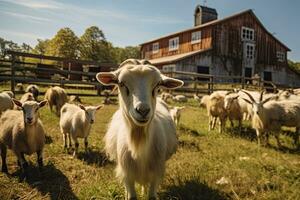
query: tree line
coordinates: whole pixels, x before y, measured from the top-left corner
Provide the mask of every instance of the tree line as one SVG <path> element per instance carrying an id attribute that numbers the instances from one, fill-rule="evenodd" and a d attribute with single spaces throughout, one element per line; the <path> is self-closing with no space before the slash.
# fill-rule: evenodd
<path id="1" fill-rule="evenodd" d="M 49 39 L 41 40 L 43 39 L 37 39 L 37 44 L 33 47 L 25 43 L 19 45 L 15 42 L 6 40 L 0 37 L 0 58 L 5 58 L 5 50 L 10 50 L 54 56 L 86 60 L 109 63 L 119 63 L 129 58 L 140 58 L 140 50 L 138 46 L 114 47 L 112 43 L 107 40 L 103 32 L 98 26 L 92 26 L 87 28 L 83 34 L 79 38 L 74 32 L 74 31 L 67 27 L 61 29 L 55 34 L 53 38 Z"/>

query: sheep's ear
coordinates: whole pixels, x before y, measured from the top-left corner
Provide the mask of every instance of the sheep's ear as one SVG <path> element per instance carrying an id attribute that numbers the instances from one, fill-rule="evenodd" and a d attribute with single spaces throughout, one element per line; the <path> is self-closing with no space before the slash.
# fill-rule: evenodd
<path id="1" fill-rule="evenodd" d="M 78 105 L 82 110 L 86 111 L 85 107 L 81 104 L 78 104 Z"/>
<path id="2" fill-rule="evenodd" d="M 19 106 L 17 107 L 22 107 L 22 103 L 16 99 L 12 98 L 13 101 L 15 105 Z"/>
<path id="3" fill-rule="evenodd" d="M 180 87 L 183 86 L 184 82 L 180 80 L 172 78 L 170 78 L 166 76 L 162 75 L 162 81 L 160 85 L 165 88 L 168 89 L 175 89 Z"/>
<path id="4" fill-rule="evenodd" d="M 38 105 L 39 107 L 40 108 L 46 105 L 48 101 L 46 100 L 41 101 Z"/>
<path id="5" fill-rule="evenodd" d="M 114 85 L 118 84 L 118 79 L 115 73 L 111 72 L 101 72 L 96 74 L 96 78 L 101 84 L 106 85 Z"/>
<path id="6" fill-rule="evenodd" d="M 104 105 L 100 105 L 96 107 L 96 110 L 98 110 L 102 108 L 103 106 Z"/>
<path id="7" fill-rule="evenodd" d="M 244 101 L 251 105 L 252 105 L 252 102 L 247 99 L 243 98 L 242 98 Z"/>

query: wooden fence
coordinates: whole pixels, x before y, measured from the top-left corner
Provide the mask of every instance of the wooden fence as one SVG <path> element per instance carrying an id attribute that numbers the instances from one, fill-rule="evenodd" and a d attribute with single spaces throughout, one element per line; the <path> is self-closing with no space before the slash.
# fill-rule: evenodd
<path id="1" fill-rule="evenodd" d="M 96 81 L 95 78 L 96 72 L 87 72 L 71 70 L 65 70 L 62 65 L 55 64 L 51 64 L 50 67 L 36 67 L 39 63 L 33 62 L 28 62 L 20 61 L 20 57 L 25 58 L 29 58 L 40 59 L 41 64 L 43 60 L 47 60 L 66 63 L 79 63 L 83 65 L 92 65 L 103 66 L 103 70 L 107 71 L 116 68 L 117 64 L 99 63 L 91 61 L 76 60 L 57 57 L 40 55 L 9 51 L 6 53 L 11 56 L 9 60 L 0 60 L 0 81 L 9 81 L 11 86 L 11 90 L 15 92 L 16 83 L 26 83 L 49 86 L 50 85 L 59 85 L 65 88 L 86 89 L 98 92 L 87 94 L 86 95 L 99 95 L 103 86 Z M 165 72 L 164 74 L 171 77 L 182 79 L 185 83 L 183 87 L 176 90 L 175 92 L 185 93 L 188 95 L 194 93 L 198 94 L 201 93 L 209 94 L 216 90 L 228 90 L 233 88 L 252 89 L 260 90 L 261 89 L 274 90 L 278 88 L 270 81 L 263 81 L 259 78 L 248 78 L 240 76 L 220 76 L 187 72 L 175 71 L 177 72 Z M 54 76 L 48 76 L 52 78 L 39 78 L 38 74 L 55 74 L 57 78 L 53 79 Z M 68 78 L 73 75 L 81 76 L 81 80 L 71 80 Z M 83 95 L 85 94 L 75 94 L 78 95 Z"/>

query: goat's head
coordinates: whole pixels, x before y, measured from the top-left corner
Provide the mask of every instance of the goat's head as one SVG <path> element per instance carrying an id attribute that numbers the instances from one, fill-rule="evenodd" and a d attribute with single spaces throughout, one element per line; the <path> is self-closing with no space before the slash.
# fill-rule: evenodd
<path id="1" fill-rule="evenodd" d="M 105 85 L 118 85 L 119 91 L 119 99 L 120 105 L 125 112 L 128 119 L 132 121 L 135 125 L 140 126 L 144 126 L 148 124 L 153 117 L 155 111 L 157 94 L 160 87 L 167 89 L 173 89 L 183 86 L 183 81 L 167 77 L 160 73 L 160 71 L 149 62 L 145 60 L 130 59 L 123 62 L 117 70 L 112 72 L 101 72 L 96 75 L 97 80 L 101 83 Z"/>
<path id="2" fill-rule="evenodd" d="M 263 105 L 271 100 L 272 100 L 276 97 L 273 96 L 265 99 L 263 99 L 263 95 L 265 91 L 261 91 L 258 103 L 256 100 L 255 102 L 255 100 L 251 94 L 243 90 L 241 91 L 246 94 L 249 98 L 250 99 L 243 98 L 244 101 L 252 105 L 252 110 L 254 114 L 261 115 L 263 111 Z"/>
<path id="3" fill-rule="evenodd" d="M 231 94 L 227 94 L 224 99 L 224 106 L 226 110 L 229 110 L 233 104 L 235 100 L 236 101 L 238 99 L 239 95 L 237 94 L 229 93 Z"/>
<path id="4" fill-rule="evenodd" d="M 15 104 L 17 106 L 22 109 L 23 113 L 24 121 L 24 123 L 28 125 L 32 125 L 36 124 L 37 121 L 39 116 L 38 111 L 41 107 L 45 106 L 47 102 L 46 100 L 42 101 L 39 103 L 35 101 L 27 101 L 23 103 L 15 99 L 13 99 L 13 101 Z"/>
<path id="5" fill-rule="evenodd" d="M 103 107 L 103 105 L 95 106 L 84 106 L 81 104 L 77 105 L 85 112 L 85 114 L 87 121 L 91 124 L 93 124 L 95 120 L 95 115 L 96 111 Z"/>

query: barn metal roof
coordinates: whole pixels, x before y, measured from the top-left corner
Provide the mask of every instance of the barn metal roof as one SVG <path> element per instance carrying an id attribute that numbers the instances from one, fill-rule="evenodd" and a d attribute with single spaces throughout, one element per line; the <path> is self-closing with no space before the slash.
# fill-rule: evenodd
<path id="1" fill-rule="evenodd" d="M 157 64 L 170 64 L 183 59 L 197 54 L 199 53 L 203 53 L 208 51 L 212 49 L 210 47 L 209 49 L 199 50 L 186 53 L 173 55 L 171 56 L 162 57 L 155 59 L 148 60 L 154 65 Z"/>

